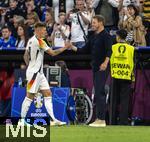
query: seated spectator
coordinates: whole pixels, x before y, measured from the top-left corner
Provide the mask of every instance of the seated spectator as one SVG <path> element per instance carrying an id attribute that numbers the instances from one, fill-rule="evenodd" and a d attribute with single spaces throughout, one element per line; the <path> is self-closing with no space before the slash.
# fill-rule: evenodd
<path id="1" fill-rule="evenodd" d="M 25 20 L 23 16 L 15 15 L 14 14 L 13 20 L 13 24 L 15 28 L 17 28 L 19 24 L 24 24 Z"/>
<path id="2" fill-rule="evenodd" d="M 119 22 L 119 26 L 122 30 L 123 29 L 127 30 L 128 34 L 126 39 L 128 42 L 129 43 L 136 46 L 146 46 L 145 35 L 145 29 L 143 25 L 141 16 L 139 16 L 139 13 L 137 9 L 134 5 L 128 5 L 127 8 L 127 10 L 124 9 L 124 14 L 122 20 L 121 18 Z"/>
<path id="3" fill-rule="evenodd" d="M 5 49 L 10 49 L 15 47 L 16 40 L 12 35 L 11 37 L 11 33 L 12 33 L 10 28 L 6 26 L 2 28 L 2 37 L 0 39 L 0 48 Z"/>
<path id="4" fill-rule="evenodd" d="M 55 64 L 55 66 L 57 66 L 61 67 L 61 87 L 71 87 L 71 83 L 69 75 L 67 66 L 65 62 L 63 61 L 56 61 Z"/>
<path id="5" fill-rule="evenodd" d="M 70 33 L 70 28 L 69 26 L 65 24 L 66 18 L 66 14 L 62 12 L 59 14 L 59 22 L 54 25 L 54 29 L 51 36 L 52 37 L 53 45 L 55 49 L 58 48 L 64 47 L 65 46 L 65 42 L 67 38 L 68 40 Z"/>
<path id="6" fill-rule="evenodd" d="M 80 0 L 76 0 L 76 4 L 75 9 L 74 9 L 69 12 L 67 17 L 68 17 L 71 22 L 71 41 L 75 47 L 76 46 L 78 48 L 82 48 L 84 46 L 87 39 L 88 28 L 91 20 L 89 14 L 84 6 L 85 6 L 85 2 Z"/>
<path id="7" fill-rule="evenodd" d="M 13 18 L 13 26 L 11 27 L 13 32 L 14 33 L 12 33 L 15 38 L 17 38 L 17 28 L 19 24 L 24 24 L 25 20 L 23 16 L 18 15 L 14 15 Z"/>
<path id="8" fill-rule="evenodd" d="M 20 50 L 23 49 L 25 49 L 28 39 L 27 28 L 27 26 L 23 24 L 19 24 L 21 25 L 18 25 L 17 30 L 18 37 L 16 43 L 16 48 Z"/>

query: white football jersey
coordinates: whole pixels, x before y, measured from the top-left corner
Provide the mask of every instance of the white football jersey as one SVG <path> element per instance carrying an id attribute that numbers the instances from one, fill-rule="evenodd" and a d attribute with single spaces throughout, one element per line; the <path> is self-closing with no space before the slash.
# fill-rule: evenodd
<path id="1" fill-rule="evenodd" d="M 43 65 L 44 55 L 44 51 L 48 50 L 49 48 L 45 41 L 42 39 L 38 39 L 35 35 L 31 38 L 30 38 L 27 44 L 26 50 L 28 50 L 30 59 L 29 62 L 28 69 L 27 67 L 27 72 L 31 72 L 34 73 L 38 72 L 43 73 Z"/>

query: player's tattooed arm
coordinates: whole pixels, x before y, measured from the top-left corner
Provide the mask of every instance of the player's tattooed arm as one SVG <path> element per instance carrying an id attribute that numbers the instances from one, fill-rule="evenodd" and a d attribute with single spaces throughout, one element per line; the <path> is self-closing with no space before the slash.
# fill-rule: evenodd
<path id="1" fill-rule="evenodd" d="M 26 64 L 27 66 L 29 63 L 30 59 L 30 55 L 28 50 L 25 50 L 24 56 L 23 57 Z"/>
<path id="2" fill-rule="evenodd" d="M 62 47 L 64 48 L 60 48 L 55 50 L 49 49 L 46 51 L 49 55 L 54 56 L 55 56 L 61 53 L 67 49 L 66 47 Z"/>
<path id="3" fill-rule="evenodd" d="M 55 56 L 63 52 L 67 49 L 69 49 L 71 46 L 70 42 L 66 43 L 65 42 L 65 46 L 61 48 L 54 50 L 51 49 L 51 48 L 46 51 L 49 55 L 54 56 Z"/>

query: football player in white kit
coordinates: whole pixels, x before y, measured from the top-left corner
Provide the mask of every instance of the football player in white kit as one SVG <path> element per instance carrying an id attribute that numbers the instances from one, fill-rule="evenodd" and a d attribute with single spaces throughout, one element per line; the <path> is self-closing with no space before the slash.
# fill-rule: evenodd
<path id="1" fill-rule="evenodd" d="M 27 83 L 27 94 L 22 104 L 21 113 L 21 117 L 24 118 L 26 117 L 27 113 L 32 102 L 34 98 L 34 96 L 38 91 L 42 93 L 44 97 L 44 102 L 48 113 L 52 119 L 52 120 L 50 123 L 50 125 L 64 125 L 65 123 L 58 120 L 54 117 L 52 101 L 51 93 L 49 85 L 47 80 L 43 73 L 43 64 L 44 52 L 48 53 L 49 55 L 54 56 L 59 54 L 66 50 L 68 47 L 69 49 L 69 43 L 64 45 L 66 46 L 56 50 L 53 50 L 49 47 L 48 46 L 44 40 L 44 39 L 46 35 L 46 26 L 44 23 L 38 22 L 40 23 L 36 23 L 34 29 L 34 36 L 30 38 L 27 44 L 26 50 L 24 55 L 24 59 L 26 63 L 28 66 L 26 73 Z"/>

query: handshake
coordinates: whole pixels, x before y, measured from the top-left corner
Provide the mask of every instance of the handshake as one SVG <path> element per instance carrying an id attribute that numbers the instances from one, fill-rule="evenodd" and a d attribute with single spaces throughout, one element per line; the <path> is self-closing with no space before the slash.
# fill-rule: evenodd
<path id="1" fill-rule="evenodd" d="M 68 40 L 66 41 L 65 42 L 65 48 L 70 50 L 77 51 L 77 47 L 76 47 Z"/>

